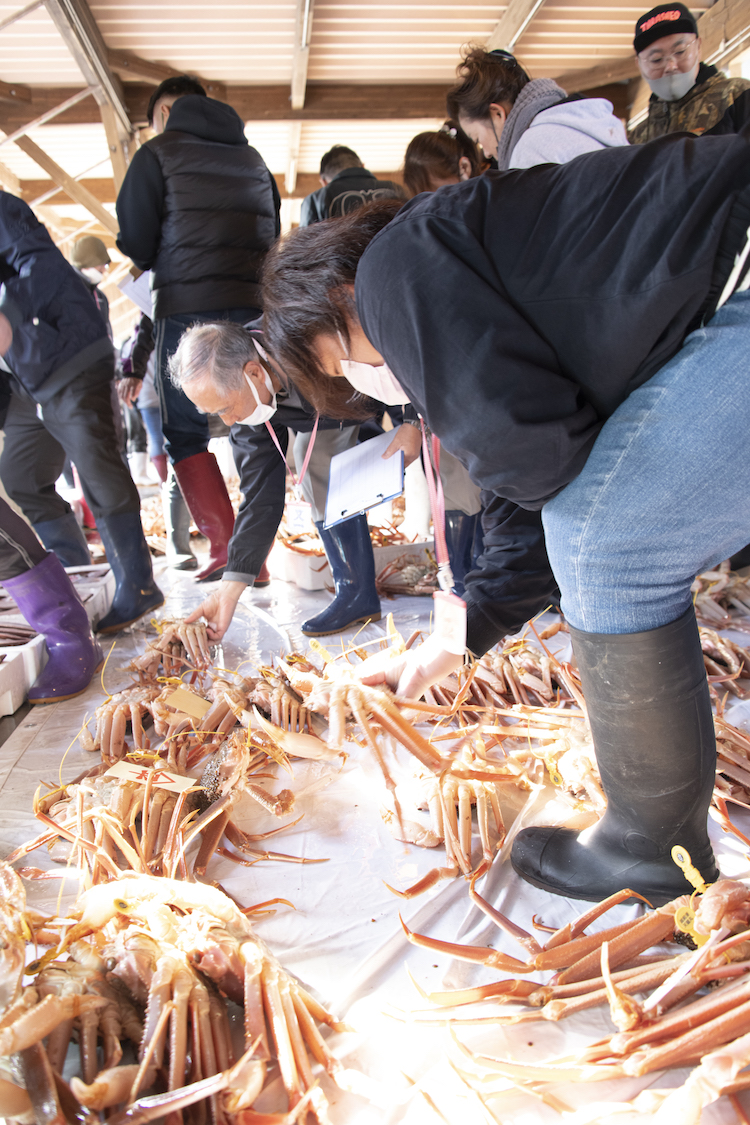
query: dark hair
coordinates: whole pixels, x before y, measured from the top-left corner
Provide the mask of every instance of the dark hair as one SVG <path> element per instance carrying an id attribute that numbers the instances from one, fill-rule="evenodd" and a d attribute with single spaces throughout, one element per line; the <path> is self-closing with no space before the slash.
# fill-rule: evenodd
<path id="1" fill-rule="evenodd" d="M 389 223 L 403 205 L 397 199 L 364 205 L 348 215 L 298 228 L 276 244 L 267 255 L 262 276 L 264 316 L 264 342 L 288 378 L 321 415 L 337 419 L 362 419 L 375 413 L 370 400 L 356 392 L 346 380 L 329 376 L 322 367 L 314 350 L 315 342 L 320 335 L 335 337 L 339 333 L 349 343 L 347 317 L 358 318 L 354 301 L 346 286 L 354 284 L 359 261 L 375 235 Z"/>
<path id="2" fill-rule="evenodd" d="M 149 125 L 153 125 L 153 117 L 156 104 L 160 98 L 170 96 L 197 95 L 207 97 L 207 91 L 197 79 L 187 75 L 181 75 L 166 79 L 155 89 L 150 98 L 147 109 L 147 118 Z"/>
<path id="3" fill-rule="evenodd" d="M 437 179 L 445 180 L 460 175 L 459 160 L 465 157 L 471 164 L 470 178 L 477 176 L 480 170 L 480 162 L 476 146 L 456 122 L 448 120 L 439 131 L 420 133 L 411 140 L 406 151 L 404 163 L 404 182 L 413 195 L 433 190 L 433 181 Z"/>
<path id="4" fill-rule="evenodd" d="M 531 79 L 511 54 L 504 51 L 487 52 L 483 47 L 466 48 L 462 62 L 457 69 L 457 75 L 461 80 L 447 95 L 448 116 L 455 119 L 484 120 L 490 116 L 490 105 L 496 104 L 513 106 L 520 92 Z"/>
<path id="5" fill-rule="evenodd" d="M 345 169 L 353 167 L 363 167 L 362 162 L 358 155 L 351 149 L 342 145 L 335 145 L 322 157 L 320 165 L 320 176 L 332 177 Z"/>

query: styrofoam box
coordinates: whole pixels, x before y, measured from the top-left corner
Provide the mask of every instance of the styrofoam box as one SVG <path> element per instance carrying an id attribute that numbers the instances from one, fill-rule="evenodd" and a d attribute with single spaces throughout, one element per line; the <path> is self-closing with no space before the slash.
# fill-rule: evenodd
<path id="1" fill-rule="evenodd" d="M 295 583 L 299 588 L 313 591 L 333 587 L 333 581 L 327 561 L 324 556 L 306 555 L 291 549 L 276 539 L 267 563 L 271 577 Z M 404 555 L 413 556 L 417 562 L 425 559 L 427 550 L 434 551 L 434 541 L 430 539 L 413 543 L 395 544 L 374 548 L 376 575 L 389 563 Z"/>
<path id="2" fill-rule="evenodd" d="M 0 653 L 6 657 L 0 664 L 0 715 L 5 716 L 13 714 L 26 699 L 29 688 L 36 680 L 47 661 L 48 657 L 44 638 L 40 633 L 26 644 L 18 646 L 4 647 L 0 646 Z M 3 619 L 9 623 L 27 624 L 21 614 L 3 614 Z"/>

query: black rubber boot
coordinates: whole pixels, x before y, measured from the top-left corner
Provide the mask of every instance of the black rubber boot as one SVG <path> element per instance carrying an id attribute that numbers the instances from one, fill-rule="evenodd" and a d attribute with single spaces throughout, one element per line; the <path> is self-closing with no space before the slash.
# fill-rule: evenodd
<path id="1" fill-rule="evenodd" d="M 477 514 L 470 516 L 459 510 L 447 510 L 445 514 L 445 527 L 446 541 L 451 569 L 453 575 L 455 592 L 462 596 L 464 591 L 464 581 L 466 574 L 472 569 L 472 559 L 474 542 L 478 518 Z"/>
<path id="2" fill-rule="evenodd" d="M 333 602 L 317 616 L 303 623 L 301 630 L 304 635 L 319 636 L 340 632 L 349 626 L 370 620 L 377 621 L 381 616 L 380 603 L 375 584 L 375 569 L 373 552 L 366 516 L 359 515 L 326 530 L 321 522 L 315 523 L 323 544 L 334 581 L 336 594 Z"/>
<path id="3" fill-rule="evenodd" d="M 52 520 L 36 522 L 33 527 L 46 549 L 53 552 L 64 567 L 86 566 L 91 565 L 91 557 L 85 537 L 72 512 Z"/>
<path id="4" fill-rule="evenodd" d="M 599 823 L 579 834 L 567 829 L 538 827 L 520 831 L 510 854 L 515 871 L 534 886 L 571 898 L 598 901 L 626 887 L 646 897 L 655 907 L 694 890 L 670 857 L 673 845 L 683 846 L 707 883 L 717 880 L 719 873 L 707 834 L 707 814 L 714 785 L 716 754 L 710 696 L 693 608 L 667 626 L 641 633 L 618 635 L 592 634 L 569 628 L 578 662 L 602 783 L 609 804 Z"/>
<path id="5" fill-rule="evenodd" d="M 143 533 L 139 511 L 97 517 L 97 526 L 106 551 L 107 559 L 116 580 L 116 589 L 112 605 L 108 613 L 96 626 L 97 633 L 114 633 L 124 628 L 151 610 L 163 604 L 164 597 L 154 579 L 151 558 Z"/>

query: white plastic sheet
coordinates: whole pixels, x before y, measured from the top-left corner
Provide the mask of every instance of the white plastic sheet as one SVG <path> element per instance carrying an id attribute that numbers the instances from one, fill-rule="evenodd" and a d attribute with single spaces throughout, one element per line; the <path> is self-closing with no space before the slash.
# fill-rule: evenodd
<path id="1" fill-rule="evenodd" d="M 303 865 L 276 862 L 240 867 L 219 856 L 207 873 L 245 906 L 281 896 L 295 904 L 257 922 L 257 930 L 288 969 L 355 1030 L 332 1037 L 331 1044 L 346 1066 L 370 1077 L 370 1099 L 340 1091 L 324 1076 L 333 1125 L 434 1125 L 441 1120 L 457 1125 L 483 1125 L 493 1120 L 451 1066 L 474 1072 L 453 1037 L 480 1053 L 528 1062 L 560 1058 L 613 1031 L 607 1011 L 597 1010 L 559 1024 L 537 1023 L 514 1026 L 459 1022 L 522 1010 L 485 1003 L 456 1013 L 452 1031 L 443 1013 L 421 998 L 409 975 L 427 992 L 489 982 L 505 975 L 409 945 L 399 922 L 400 913 L 411 929 L 440 939 L 495 947 L 523 960 L 523 950 L 471 906 L 463 879 L 439 883 L 433 891 L 408 902 L 396 898 L 384 884 L 405 888 L 443 861 L 443 849 L 427 850 L 395 841 L 380 815 L 386 788 L 364 751 L 354 747 L 345 762 L 294 762 L 294 780 L 280 772 L 276 790 L 291 785 L 297 796 L 295 814 L 305 813 L 299 825 L 266 841 L 269 848 L 300 857 L 325 858 L 326 863 Z M 0 856 L 39 833 L 32 812 L 33 794 L 40 782 L 68 781 L 95 762 L 75 741 L 82 724 L 104 697 L 98 678 L 81 698 L 35 710 L 0 749 Z M 290 584 L 274 581 L 267 590 L 246 593 L 215 661 L 226 668 L 252 671 L 275 655 L 308 647 L 298 630 L 301 621 L 327 604 L 329 594 L 302 592 Z M 544 894 L 517 879 L 507 861 L 495 864 L 481 892 L 519 925 L 529 929 L 534 914 L 555 927 L 578 915 L 581 905 Z M 621 1102 L 650 1085 L 662 1088 L 679 1083 L 686 1071 L 619 1082 L 560 1086 L 553 1091 L 572 1108 L 598 1101 Z M 515 1125 L 562 1120 L 555 1110 L 500 1079 L 486 1099 L 496 1121 Z M 144 647 L 150 628 L 145 622 L 118 637 L 103 677 L 111 693 L 127 685 L 126 664 Z M 430 598 L 402 598 L 383 603 L 404 635 L 429 626 Z M 182 616 L 196 606 L 209 590 L 183 575 L 174 578 L 161 616 Z M 745 847 L 712 824 L 711 829 L 723 873 L 735 877 L 750 877 Z M 39 909 L 58 910 L 59 880 L 28 882 L 29 901 Z M 247 830 L 263 832 L 279 823 L 251 803 L 241 805 L 238 820 Z M 704 1111 L 704 1122 L 731 1124 L 737 1117 L 726 1100 Z M 523 814 L 527 821 L 544 822 L 545 790 Z M 277 1109 L 284 1105 L 277 1083 L 259 1101 L 260 1108 Z M 617 907 L 602 924 L 638 916 L 638 907 Z M 750 728 L 750 705 L 738 704 L 729 719 Z M 24 865 L 55 869 L 43 849 L 29 856 Z M 361 632 L 357 644 L 385 634 L 384 621 Z M 75 896 L 76 882 L 69 877 L 62 886 L 62 906 Z M 341 638 L 325 638 L 328 649 L 339 649 Z M 565 637 L 560 634 L 551 646 L 564 651 Z M 600 1119 L 620 1121 L 610 1108 Z M 159 578 L 166 587 L 170 571 Z"/>

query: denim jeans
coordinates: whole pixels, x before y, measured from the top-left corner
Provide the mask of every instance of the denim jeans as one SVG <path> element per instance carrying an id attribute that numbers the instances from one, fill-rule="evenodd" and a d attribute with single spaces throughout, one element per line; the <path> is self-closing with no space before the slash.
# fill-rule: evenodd
<path id="1" fill-rule="evenodd" d="M 164 453 L 164 441 L 161 424 L 160 411 L 158 406 L 139 408 L 146 432 L 149 458 L 153 458 Z"/>
<path id="2" fill-rule="evenodd" d="M 184 332 L 195 323 L 204 322 L 231 321 L 242 324 L 254 319 L 260 315 L 259 310 L 248 308 L 232 309 L 178 314 L 155 320 L 155 386 L 159 397 L 165 449 L 173 464 L 207 450 L 210 435 L 207 416 L 200 413 L 183 391 L 173 386 L 168 373 L 168 361 L 175 351 Z"/>
<path id="3" fill-rule="evenodd" d="M 691 603 L 690 586 L 696 574 L 718 564 L 750 542 L 750 484 L 746 459 L 750 445 L 750 291 L 733 295 L 709 322 L 688 336 L 681 350 L 645 384 L 633 392 L 606 422 L 580 475 L 542 509 L 549 559 L 562 592 L 562 612 L 574 627 L 592 633 L 627 634 L 658 628 L 679 618 Z"/>

